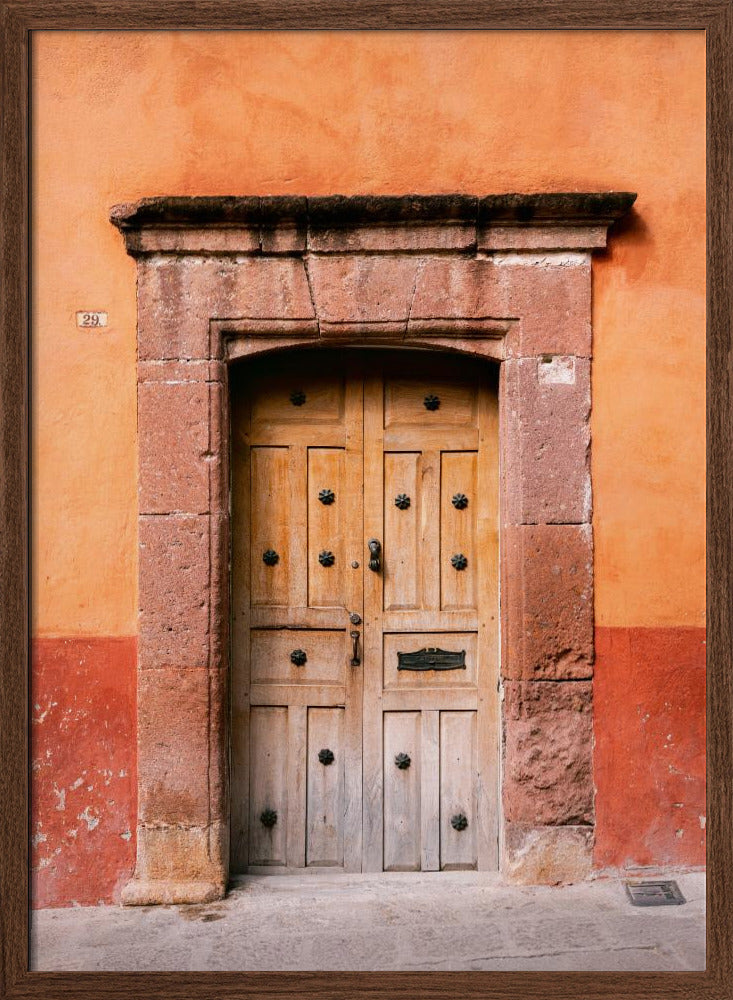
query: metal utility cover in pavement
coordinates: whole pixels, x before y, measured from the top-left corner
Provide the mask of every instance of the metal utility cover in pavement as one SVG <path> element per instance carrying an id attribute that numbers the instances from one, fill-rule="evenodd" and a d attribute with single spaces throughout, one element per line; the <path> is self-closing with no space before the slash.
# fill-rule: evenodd
<path id="1" fill-rule="evenodd" d="M 650 881 L 639 883 L 626 883 L 626 890 L 632 905 L 640 906 L 680 905 L 686 902 L 676 882 L 672 881 Z"/>

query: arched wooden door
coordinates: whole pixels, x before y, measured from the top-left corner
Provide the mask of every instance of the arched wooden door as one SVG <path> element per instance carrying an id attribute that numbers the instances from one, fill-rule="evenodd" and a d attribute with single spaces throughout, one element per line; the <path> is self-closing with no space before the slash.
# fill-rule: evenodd
<path id="1" fill-rule="evenodd" d="M 458 356 L 416 352 L 343 350 L 272 355 L 232 370 L 232 849 L 233 871 L 278 872 L 309 867 L 361 871 L 498 867 L 498 424 L 496 370 Z"/>

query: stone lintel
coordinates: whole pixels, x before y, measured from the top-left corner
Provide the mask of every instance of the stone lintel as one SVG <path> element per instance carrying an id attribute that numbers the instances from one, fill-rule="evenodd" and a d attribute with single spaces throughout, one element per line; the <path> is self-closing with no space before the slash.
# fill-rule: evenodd
<path id="1" fill-rule="evenodd" d="M 637 195 L 629 192 L 500 194 L 477 197 L 463 194 L 380 196 L 285 196 L 157 197 L 113 206 L 110 219 L 124 234 L 128 252 L 134 256 L 156 253 L 280 254 L 378 252 L 474 252 L 478 250 L 592 248 L 605 245 L 605 230 L 629 210 Z"/>

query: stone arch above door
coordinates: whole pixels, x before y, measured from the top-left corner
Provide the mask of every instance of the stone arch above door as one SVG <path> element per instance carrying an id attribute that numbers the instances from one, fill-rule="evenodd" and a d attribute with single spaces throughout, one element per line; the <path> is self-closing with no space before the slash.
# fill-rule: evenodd
<path id="1" fill-rule="evenodd" d="M 631 208 L 634 194 L 614 193 L 486 196 L 155 198 L 113 208 L 111 217 L 137 261 L 139 492 L 138 816 L 136 873 L 122 895 L 126 903 L 201 902 L 222 896 L 228 877 L 227 707 L 229 518 L 227 364 L 235 358 L 298 346 L 394 346 L 461 351 L 501 362 L 501 571 L 503 723 L 501 867 L 506 876 L 525 883 L 582 879 L 590 869 L 594 823 L 592 767 L 593 587 L 590 460 L 591 252 L 606 245 L 608 226 Z"/>

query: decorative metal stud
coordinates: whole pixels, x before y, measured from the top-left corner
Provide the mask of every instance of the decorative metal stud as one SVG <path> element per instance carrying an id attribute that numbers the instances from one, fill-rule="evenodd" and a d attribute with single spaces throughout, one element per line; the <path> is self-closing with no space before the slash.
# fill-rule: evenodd
<path id="1" fill-rule="evenodd" d="M 436 411 L 440 406 L 440 400 L 438 396 L 433 394 L 429 394 L 424 397 L 424 407 L 430 411 Z"/>
<path id="2" fill-rule="evenodd" d="M 277 564 L 279 560 L 279 556 L 277 552 L 271 549 L 268 549 L 263 553 L 262 558 L 264 563 L 269 566 L 273 566 Z"/>
<path id="3" fill-rule="evenodd" d="M 461 510 L 465 509 L 468 505 L 468 499 L 466 495 L 462 493 L 457 493 L 453 496 L 451 501 L 453 505 L 457 510 Z"/>
<path id="4" fill-rule="evenodd" d="M 261 823 L 267 828 L 273 828 L 277 821 L 277 812 L 268 808 L 261 813 L 260 818 Z"/>
<path id="5" fill-rule="evenodd" d="M 295 406 L 302 406 L 306 401 L 306 394 L 301 390 L 294 390 L 290 395 L 290 402 Z"/>
<path id="6" fill-rule="evenodd" d="M 395 497 L 394 503 L 397 508 L 401 510 L 409 509 L 411 503 L 410 498 L 407 494 L 401 493 Z"/>
<path id="7" fill-rule="evenodd" d="M 321 489 L 318 495 L 318 499 L 322 504 L 327 506 L 332 504 L 335 500 L 335 493 L 330 489 Z"/>
<path id="8" fill-rule="evenodd" d="M 398 769 L 403 770 L 409 768 L 411 763 L 411 759 L 409 755 L 405 753 L 400 753 L 395 756 L 394 762 Z"/>
<path id="9" fill-rule="evenodd" d="M 333 565 L 335 561 L 335 557 L 333 553 L 329 550 L 325 550 L 320 552 L 318 558 L 320 564 L 325 567 L 329 567 Z"/>
<path id="10" fill-rule="evenodd" d="M 467 567 L 468 561 L 465 555 L 461 553 L 457 553 L 451 557 L 451 563 L 454 568 L 458 571 L 462 571 Z"/>
<path id="11" fill-rule="evenodd" d="M 303 666 L 307 661 L 307 655 L 305 651 L 299 648 L 292 651 L 290 655 L 290 659 L 293 664 L 297 666 Z"/>
<path id="12" fill-rule="evenodd" d="M 329 749 L 321 749 L 318 754 L 318 759 L 324 766 L 328 766 L 333 762 L 335 758 L 333 752 Z"/>
<path id="13" fill-rule="evenodd" d="M 466 829 L 468 825 L 468 821 L 466 817 L 463 813 L 460 813 L 451 817 L 451 826 L 457 831 L 462 831 Z"/>

